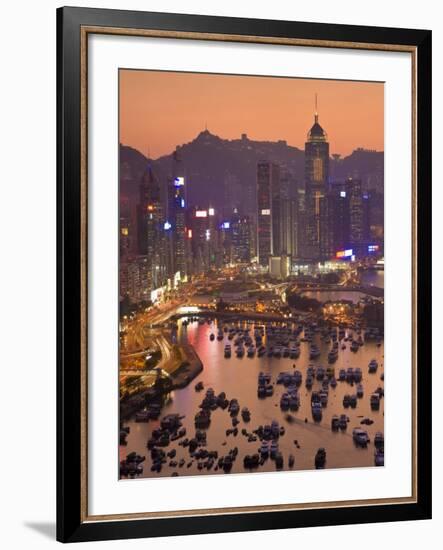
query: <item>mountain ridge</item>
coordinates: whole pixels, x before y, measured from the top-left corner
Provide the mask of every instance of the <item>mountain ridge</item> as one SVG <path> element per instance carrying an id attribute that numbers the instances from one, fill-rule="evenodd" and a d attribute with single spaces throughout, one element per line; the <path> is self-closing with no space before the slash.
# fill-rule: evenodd
<path id="1" fill-rule="evenodd" d="M 183 164 L 187 181 L 187 200 L 189 206 L 205 206 L 209 204 L 221 206 L 229 202 L 229 193 L 240 194 L 239 200 L 246 205 L 251 203 L 256 183 L 256 166 L 259 161 L 266 160 L 278 163 L 290 172 L 297 186 L 303 186 L 304 178 L 304 151 L 288 144 L 285 140 L 271 141 L 258 141 L 249 139 L 245 133 L 238 139 L 228 140 L 211 133 L 207 130 L 203 130 L 191 141 L 178 146 L 176 150 Z M 138 199 L 140 181 L 147 163 L 149 163 L 160 182 L 165 195 L 167 182 L 172 174 L 172 166 L 173 152 L 155 159 L 149 159 L 133 147 L 120 144 L 120 194 L 131 204 Z M 383 191 L 384 152 L 358 148 L 349 155 L 342 158 L 333 157 L 330 161 L 330 176 L 335 179 L 343 179 L 347 177 L 361 177 L 364 186 Z"/>

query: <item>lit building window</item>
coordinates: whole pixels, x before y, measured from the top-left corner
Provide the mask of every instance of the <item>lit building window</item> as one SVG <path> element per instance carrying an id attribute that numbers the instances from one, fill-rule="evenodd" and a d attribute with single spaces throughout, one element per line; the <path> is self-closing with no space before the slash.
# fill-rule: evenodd
<path id="1" fill-rule="evenodd" d="M 318 158 L 313 159 L 313 180 L 316 182 L 322 182 L 324 177 L 323 162 L 321 158 L 317 157 Z"/>

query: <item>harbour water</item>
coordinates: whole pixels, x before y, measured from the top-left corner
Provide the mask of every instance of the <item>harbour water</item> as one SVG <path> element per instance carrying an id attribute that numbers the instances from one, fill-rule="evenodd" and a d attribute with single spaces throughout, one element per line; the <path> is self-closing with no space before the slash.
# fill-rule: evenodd
<path id="1" fill-rule="evenodd" d="M 361 276 L 361 281 L 363 285 L 370 286 L 375 286 L 380 288 L 384 288 L 384 270 L 365 270 Z"/>
<path id="2" fill-rule="evenodd" d="M 367 342 L 355 352 L 350 351 L 350 342 L 345 342 L 346 349 L 342 349 L 340 341 L 338 358 L 334 365 L 337 380 L 340 369 L 360 367 L 363 373 L 364 396 L 358 400 L 356 408 L 343 408 L 343 398 L 345 394 L 356 394 L 356 387 L 344 381 L 338 381 L 336 389 L 329 387 L 329 397 L 321 422 L 314 422 L 311 413 L 311 392 L 321 388 L 321 382 L 315 380 L 312 391 L 305 388 L 306 371 L 309 365 L 328 367 L 327 356 L 332 344 L 323 342 L 317 333 L 314 338 L 322 354 L 315 360 L 309 360 L 309 343 L 302 341 L 299 359 L 267 357 L 236 357 L 233 344 L 231 358 L 224 358 L 224 348 L 230 341 L 226 332 L 222 341 L 210 340 L 211 333 L 217 334 L 217 320 L 211 324 L 194 322 L 185 327 L 180 320 L 178 331 L 178 339 L 192 344 L 203 362 L 204 370 L 187 387 L 171 392 L 163 409 L 160 419 L 166 414 L 177 413 L 185 417 L 182 421 L 189 438 L 195 435 L 194 418 L 207 388 L 213 388 L 216 394 L 225 391 L 227 399 L 238 398 L 240 408 L 248 407 L 251 413 L 250 422 L 244 422 L 239 414 L 238 436 L 226 435 L 226 430 L 232 428 L 232 419 L 228 411 L 219 408 L 212 413 L 210 426 L 207 431 L 207 450 L 218 451 L 218 457 L 227 454 L 230 449 L 238 447 L 238 456 L 230 473 L 245 473 L 243 459 L 245 455 L 257 453 L 260 446 L 260 440 L 250 442 L 242 432 L 243 428 L 250 434 L 261 425 L 269 424 L 276 419 L 285 429 L 285 434 L 279 438 L 279 448 L 284 460 L 283 470 L 288 470 L 288 458 L 291 453 L 295 459 L 294 470 L 313 469 L 315 453 L 319 447 L 324 447 L 327 453 L 326 468 L 341 468 L 374 466 L 374 436 L 377 431 L 383 432 L 384 398 L 380 402 L 380 408 L 377 412 L 370 409 L 370 396 L 378 386 L 385 386 L 380 377 L 384 370 L 383 341 L 379 347 L 374 341 Z M 153 430 L 159 426 L 159 420 L 141 424 L 131 420 L 124 424 L 130 428 L 126 446 L 120 446 L 120 459 L 124 459 L 128 453 L 134 451 L 145 457 L 142 477 L 170 476 L 175 471 L 179 475 L 203 475 L 224 473 L 222 469 L 207 471 L 198 469 L 198 461 L 191 458 L 188 449 L 178 445 L 178 441 L 171 442 L 165 451 L 176 450 L 175 461 L 186 460 L 182 468 L 169 466 L 169 459 L 159 473 L 152 473 L 150 453 L 146 446 Z M 287 414 L 280 409 L 280 398 L 287 388 L 275 382 L 280 371 L 302 371 L 303 381 L 299 388 L 300 408 L 295 412 L 291 412 L 292 419 L 288 423 Z M 270 374 L 274 390 L 273 396 L 262 399 L 257 398 L 257 379 L 261 371 Z M 355 426 L 368 430 L 370 442 L 366 448 L 357 447 L 352 440 L 352 431 Z M 334 414 L 339 415 L 345 413 L 349 418 L 347 431 L 331 431 L 331 419 Z M 275 471 L 275 461 L 267 460 L 257 471 Z M 375 358 L 379 366 L 375 374 L 368 373 L 368 363 Z M 359 424 L 364 417 L 372 418 L 373 424 L 368 426 Z M 201 380 L 205 389 L 198 393 L 194 387 Z M 243 321 L 243 327 L 248 326 L 253 334 L 254 326 Z"/>
<path id="3" fill-rule="evenodd" d="M 347 300 L 356 303 L 366 295 L 364 293 L 356 291 L 336 291 L 320 290 L 318 291 L 307 291 L 303 292 L 303 296 L 316 299 L 318 301 L 323 303 L 329 301 L 342 301 Z"/>
<path id="4" fill-rule="evenodd" d="M 307 291 L 303 293 L 304 296 L 315 299 L 321 302 L 348 300 L 356 303 L 360 300 L 365 297 L 364 293 L 356 291 L 335 291 L 321 290 L 319 291 Z M 373 287 L 384 288 L 384 270 L 372 270 L 370 269 L 363 272 L 360 277 L 361 284 L 368 287 L 375 286 Z"/>

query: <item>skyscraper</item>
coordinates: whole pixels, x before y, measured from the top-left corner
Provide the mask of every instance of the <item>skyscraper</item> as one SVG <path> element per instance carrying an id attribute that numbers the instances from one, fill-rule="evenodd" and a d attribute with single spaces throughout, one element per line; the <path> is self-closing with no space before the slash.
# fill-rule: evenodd
<path id="1" fill-rule="evenodd" d="M 354 249 L 354 254 L 361 257 L 367 255 L 369 245 L 371 241 L 370 221 L 371 205 L 371 198 L 369 192 L 362 192 L 362 183 L 360 179 L 354 178 L 347 178 L 346 183 L 349 195 L 350 247 Z"/>
<path id="2" fill-rule="evenodd" d="M 119 254 L 120 258 L 125 258 L 130 255 L 132 251 L 133 229 L 131 224 L 131 220 L 126 216 L 120 215 L 119 222 Z"/>
<path id="3" fill-rule="evenodd" d="M 279 228 L 280 220 L 280 170 L 277 164 L 266 161 L 260 161 L 257 166 L 257 237 L 258 259 L 261 266 L 269 267 L 269 257 L 276 253 L 275 248 L 280 248 L 280 232 Z"/>
<path id="4" fill-rule="evenodd" d="M 306 200 L 306 254 L 312 259 L 321 259 L 321 253 L 320 246 L 321 236 L 325 215 L 321 216 L 321 201 L 324 198 L 328 188 L 329 166 L 329 144 L 327 140 L 327 135 L 318 121 L 317 105 L 314 118 L 314 123 L 307 135 L 307 141 L 305 144 L 305 178 Z M 323 214 L 327 208 L 323 207 Z"/>
<path id="5" fill-rule="evenodd" d="M 319 254 L 317 258 L 322 261 L 330 259 L 334 253 L 334 231 L 333 231 L 335 211 L 334 210 L 334 202 L 332 194 L 330 191 L 326 191 L 324 195 L 319 200 Z"/>
<path id="6" fill-rule="evenodd" d="M 223 215 L 227 217 L 233 212 L 234 208 L 239 208 L 242 202 L 243 194 L 244 191 L 242 186 L 237 175 L 228 172 L 224 177 L 224 194 Z"/>
<path id="7" fill-rule="evenodd" d="M 296 239 L 297 249 L 297 257 L 306 259 L 308 258 L 309 248 L 307 242 L 306 233 L 307 224 L 306 217 L 307 219 L 306 208 L 306 193 L 305 186 L 302 186 L 297 189 L 296 197 L 297 219 L 296 229 L 297 231 Z"/>
<path id="8" fill-rule="evenodd" d="M 280 241 L 280 254 L 287 254 L 292 259 L 298 257 L 298 230 L 299 226 L 298 211 L 298 188 L 293 174 L 288 169 L 282 169 L 280 179 L 280 232 L 281 236 Z"/>
<path id="9" fill-rule="evenodd" d="M 134 205 L 133 201 L 127 196 L 120 194 L 119 209 L 119 253 L 121 258 L 123 258 L 138 254 L 137 223 L 137 218 L 136 205 Z"/>
<path id="10" fill-rule="evenodd" d="M 160 186 L 158 180 L 152 170 L 151 165 L 148 165 L 143 175 L 140 187 L 140 200 L 138 210 L 138 234 L 139 254 L 147 256 L 151 275 L 152 287 L 156 288 L 162 285 L 166 277 L 165 239 L 164 226 L 165 221 L 164 216 L 164 209 L 161 201 Z"/>
<path id="11" fill-rule="evenodd" d="M 330 231 L 332 232 L 333 254 L 341 250 L 348 249 L 350 246 L 350 221 L 349 200 L 350 194 L 346 185 L 334 185 L 328 196 L 331 206 L 331 212 L 332 216 L 330 220 Z"/>
<path id="12" fill-rule="evenodd" d="M 249 263 L 251 258 L 251 228 L 250 217 L 246 215 L 240 215 L 235 209 L 230 221 L 231 239 L 232 254 L 231 255 L 233 262 Z"/>
<path id="13" fill-rule="evenodd" d="M 183 163 L 177 151 L 173 153 L 172 179 L 169 184 L 169 196 L 170 194 L 169 205 L 168 222 L 170 223 L 172 236 L 171 242 L 172 250 L 172 259 L 173 273 L 179 272 L 183 278 L 187 273 L 186 232 L 186 180 L 184 172 Z"/>
<path id="14" fill-rule="evenodd" d="M 128 256 L 120 259 L 120 275 L 119 279 L 120 291 L 120 299 L 129 299 L 130 304 L 137 304 L 141 302 L 147 303 L 150 299 L 150 295 L 152 287 L 150 261 L 147 256 Z"/>
<path id="15" fill-rule="evenodd" d="M 189 236 L 192 247 L 192 253 L 193 269 L 194 273 L 201 273 L 215 267 L 222 268 L 223 255 L 221 250 L 219 250 L 219 234 L 215 209 L 211 206 L 205 209 L 197 207 L 193 209 L 189 223 L 188 238 Z"/>

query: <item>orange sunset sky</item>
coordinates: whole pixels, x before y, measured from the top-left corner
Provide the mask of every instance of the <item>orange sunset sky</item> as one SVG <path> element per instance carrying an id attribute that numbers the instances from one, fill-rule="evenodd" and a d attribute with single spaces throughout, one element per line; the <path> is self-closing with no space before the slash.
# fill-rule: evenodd
<path id="1" fill-rule="evenodd" d="M 120 74 L 120 142 L 133 147 L 154 159 L 172 152 L 176 146 L 191 141 L 206 125 L 210 132 L 226 139 L 238 139 L 242 133 L 247 133 L 249 138 L 255 140 L 285 140 L 291 145 L 304 148 L 307 133 L 313 122 L 316 92 L 318 96 L 319 122 L 328 134 L 331 153 L 349 154 L 357 147 L 382 150 L 384 145 L 384 84 L 379 83 L 229 75 L 130 70 L 121 69 Z"/>

